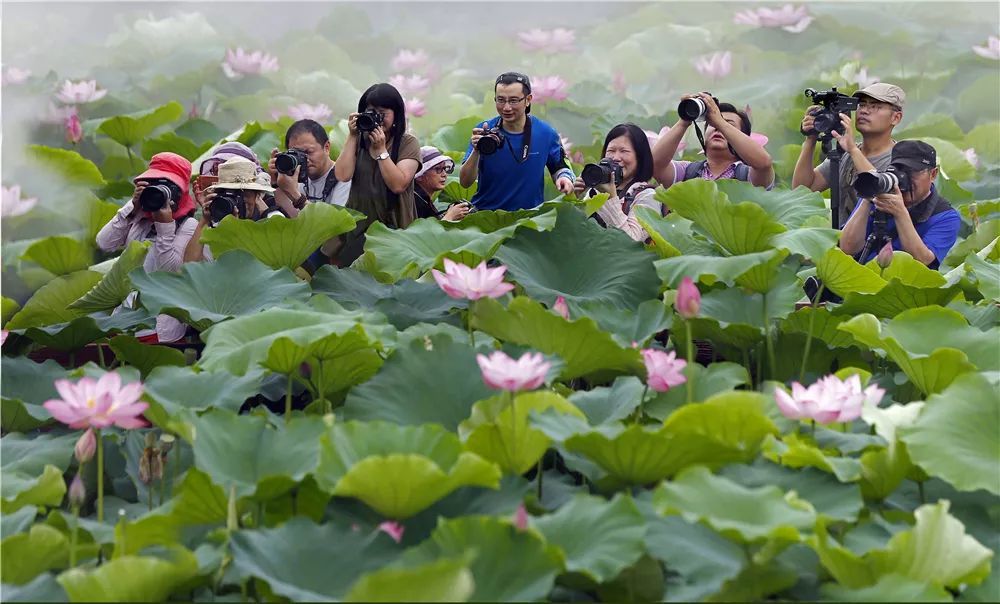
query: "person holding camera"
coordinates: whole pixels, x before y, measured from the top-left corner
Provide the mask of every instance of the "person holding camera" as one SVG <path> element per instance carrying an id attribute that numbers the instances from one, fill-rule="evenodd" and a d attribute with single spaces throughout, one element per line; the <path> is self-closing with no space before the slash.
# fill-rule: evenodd
<path id="1" fill-rule="evenodd" d="M 216 226 L 229 216 L 233 216 L 237 219 L 259 220 L 284 214 L 271 195 L 275 190 L 270 184 L 270 176 L 264 171 L 259 171 L 259 165 L 241 156 L 237 156 L 224 162 L 217 168 L 218 182 L 207 188 L 203 195 L 196 197 L 203 212 L 192 237 L 185 248 L 184 257 L 185 262 L 213 260 L 210 250 L 201 243 L 201 235 L 204 229 Z"/>
<path id="2" fill-rule="evenodd" d="M 852 184 L 859 173 L 887 169 L 890 163 L 894 141 L 891 136 L 893 128 L 901 121 L 905 104 L 905 93 L 900 87 L 887 83 L 874 83 L 856 92 L 852 96 L 858 99 L 857 118 L 853 124 L 848 113 L 841 113 L 840 133 L 836 128 L 829 133 L 845 153 L 840 164 L 839 185 L 840 193 L 838 226 L 842 228 L 854 210 L 859 196 Z M 808 108 L 801 124 L 801 130 L 806 136 L 794 169 L 791 187 L 806 186 L 813 191 L 824 191 L 830 187 L 831 177 L 831 161 L 826 157 L 818 167 L 813 168 L 813 159 L 817 138 L 821 134 L 816 128 L 816 116 L 823 108 L 814 104 Z M 855 142 L 854 127 L 863 135 L 860 146 Z"/>
<path id="3" fill-rule="evenodd" d="M 862 191 L 865 196 L 861 197 L 842 231 L 839 246 L 846 253 L 854 256 L 862 265 L 874 258 L 886 243 L 891 243 L 892 249 L 906 252 L 929 267 L 936 269 L 956 242 L 961 222 L 959 214 L 937 191 L 933 183 L 938 173 L 935 148 L 928 144 L 914 139 L 897 142 L 892 150 L 888 171 L 863 173 L 852 183 L 854 188 Z"/>
<path id="4" fill-rule="evenodd" d="M 454 171 L 455 165 L 452 159 L 433 146 L 426 146 L 421 148 L 421 154 L 422 168 L 416 173 L 414 190 L 417 218 L 440 218 L 450 221 L 458 221 L 465 217 L 471 209 L 471 205 L 468 201 L 452 204 L 442 215 L 433 204 L 433 196 L 445 188 L 448 175 Z"/>
<path id="5" fill-rule="evenodd" d="M 347 266 L 362 254 L 364 243 L 364 233 L 373 221 L 381 222 L 390 228 L 406 228 L 416 217 L 413 176 L 421 169 L 420 145 L 416 138 L 407 132 L 406 116 L 403 98 L 395 87 L 387 83 L 379 83 L 368 88 L 359 99 L 357 112 L 351 113 L 348 118 L 349 135 L 334 166 L 337 179 L 353 182 L 346 207 L 359 211 L 366 216 L 352 232 L 341 238 L 341 244 L 330 250 L 340 266 Z"/>
<path id="6" fill-rule="evenodd" d="M 295 218 L 306 203 L 320 201 L 340 206 L 346 205 L 352 184 L 350 178 L 342 179 L 335 175 L 335 162 L 331 159 L 329 135 L 319 123 L 310 119 L 303 119 L 293 123 L 286 132 L 284 139 L 286 151 L 280 154 L 277 148 L 272 150 L 268 166 L 272 184 L 276 187 L 275 201 L 287 216 Z"/>
<path id="7" fill-rule="evenodd" d="M 189 181 L 192 169 L 191 162 L 176 153 L 162 152 L 152 156 L 148 169 L 134 179 L 134 195 L 100 230 L 96 236 L 96 244 L 101 251 L 109 252 L 123 248 L 133 241 L 152 241 L 143 265 L 145 272 L 161 271 L 177 271 L 184 261 L 184 251 L 195 230 L 195 204 L 189 192 Z M 141 330 L 136 335 L 140 340 L 153 343 L 178 341 L 186 334 L 186 326 L 174 318 L 166 315 L 158 315 L 156 321 L 156 330 Z M 125 308 L 134 308 L 137 300 L 136 292 L 132 292 L 115 312 Z"/>
<path id="8" fill-rule="evenodd" d="M 552 126 L 530 114 L 532 97 L 530 79 L 526 75 L 514 72 L 508 72 L 498 76 L 495 82 L 495 101 L 498 115 L 474 128 L 460 171 L 460 182 L 463 187 L 469 187 L 478 180 L 478 188 L 471 201 L 474 207 L 481 210 L 513 210 L 534 208 L 544 202 L 543 172 L 547 168 L 558 190 L 565 196 L 573 191 L 575 176 L 568 164 L 560 136 Z"/>
<path id="9" fill-rule="evenodd" d="M 638 126 L 629 122 L 614 126 L 606 136 L 602 150 L 603 159 L 598 163 L 585 166 L 580 177 L 576 178 L 574 188 L 577 195 L 589 189 L 588 198 L 597 192 L 609 194 L 609 198 L 597 213 L 598 220 L 603 226 L 616 228 L 623 231 L 635 241 L 644 242 L 649 235 L 633 216 L 634 209 L 643 206 L 661 212 L 662 205 L 654 199 L 654 187 L 648 183 L 653 174 L 653 158 L 646 133 Z"/>
<path id="10" fill-rule="evenodd" d="M 655 178 L 662 187 L 667 188 L 679 182 L 696 178 L 711 180 L 734 179 L 749 182 L 758 187 L 773 188 L 775 178 L 772 159 L 764 147 L 751 138 L 752 126 L 748 115 L 729 103 L 721 103 L 707 92 L 683 95 L 678 108 L 679 119 L 656 143 L 652 150 Z M 706 124 L 704 137 L 696 126 L 706 159 L 696 162 L 692 162 L 673 159 L 679 145 L 689 127 L 703 117 Z"/>

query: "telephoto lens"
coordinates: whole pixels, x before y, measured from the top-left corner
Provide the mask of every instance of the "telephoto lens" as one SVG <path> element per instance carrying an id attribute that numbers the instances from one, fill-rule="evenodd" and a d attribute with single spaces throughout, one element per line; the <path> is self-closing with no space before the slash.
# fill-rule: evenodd
<path id="1" fill-rule="evenodd" d="M 232 215 L 234 210 L 242 201 L 242 192 L 237 190 L 221 189 L 216 189 L 217 194 L 209 207 L 211 220 L 213 225 L 217 225 L 227 216 Z"/>
<path id="2" fill-rule="evenodd" d="M 861 172 L 855 179 L 852 186 L 862 198 L 871 198 L 880 194 L 891 193 L 899 183 L 899 179 L 896 173 L 890 172 Z"/>
<path id="3" fill-rule="evenodd" d="M 681 101 L 678 106 L 678 114 L 680 118 L 686 121 L 696 121 L 704 115 L 706 108 L 704 101 L 699 98 L 689 98 Z"/>

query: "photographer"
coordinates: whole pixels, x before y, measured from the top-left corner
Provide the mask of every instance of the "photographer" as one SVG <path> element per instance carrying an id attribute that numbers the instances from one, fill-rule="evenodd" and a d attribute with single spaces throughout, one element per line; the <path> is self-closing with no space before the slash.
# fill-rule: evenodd
<path id="1" fill-rule="evenodd" d="M 532 97 L 530 80 L 526 75 L 514 72 L 500 74 L 495 83 L 495 103 L 499 115 L 474 128 L 460 171 L 460 182 L 463 187 L 469 187 L 478 180 L 478 189 L 471 201 L 478 210 L 513 210 L 534 208 L 544 202 L 543 172 L 547 167 L 558 190 L 565 195 L 572 192 L 575 177 L 567 162 L 559 134 L 547 123 L 530 115 Z"/>
<path id="2" fill-rule="evenodd" d="M 266 195 L 274 192 L 268 174 L 262 171 L 258 172 L 259 165 L 241 156 L 238 156 L 225 162 L 218 167 L 218 183 L 209 187 L 202 195 L 195 196 L 202 210 L 202 214 L 193 234 L 185 249 L 184 262 L 214 260 L 207 247 L 201 243 L 201 234 L 206 227 L 210 228 L 219 224 L 227 216 L 233 215 L 238 219 L 260 220 L 284 214 L 271 196 Z"/>
<path id="3" fill-rule="evenodd" d="M 885 170 L 889 165 L 894 141 L 891 137 L 892 130 L 902 119 L 905 102 L 905 92 L 897 86 L 886 83 L 875 83 L 853 94 L 859 101 L 857 112 L 856 127 L 862 136 L 862 144 L 857 146 L 850 117 L 842 113 L 842 123 L 845 133 L 831 132 L 846 155 L 841 160 L 839 179 L 840 197 L 839 204 L 839 219 L 841 228 L 854 209 L 859 196 L 851 186 L 858 173 L 874 170 Z M 812 165 L 817 138 L 817 133 L 806 136 L 792 176 L 792 187 L 807 186 L 813 191 L 824 191 L 830 187 L 831 177 L 830 159 L 826 158 L 815 170 Z M 802 132 L 814 131 L 814 113 L 822 107 L 814 105 L 808 109 L 801 123 Z"/>
<path id="4" fill-rule="evenodd" d="M 444 189 L 447 183 L 447 176 L 453 172 L 455 165 L 452 159 L 433 146 L 426 146 L 421 148 L 421 154 L 422 168 L 416 173 L 414 190 L 417 218 L 436 218 L 440 217 L 444 220 L 453 221 L 461 220 L 469 213 L 471 206 L 467 201 L 451 205 L 442 215 L 435 207 L 432 199 L 435 194 Z"/>
<path id="5" fill-rule="evenodd" d="M 679 182 L 696 178 L 715 180 L 726 178 L 750 182 L 758 187 L 773 188 L 775 178 L 771 157 L 762 146 L 750 138 L 752 128 L 749 116 L 729 103 L 720 103 L 707 92 L 682 96 L 682 105 L 694 105 L 685 101 L 696 101 L 707 123 L 702 144 L 706 159 L 696 162 L 674 160 L 677 149 L 687 130 L 698 119 L 690 115 L 686 117 L 679 110 L 679 119 L 656 143 L 652 150 L 654 165 L 653 175 L 662 187 L 667 188 Z"/>
<path id="6" fill-rule="evenodd" d="M 644 242 L 649 235 L 633 216 L 634 209 L 639 206 L 646 206 L 660 213 L 662 205 L 654 199 L 654 187 L 648 183 L 653 174 L 653 159 L 648 140 L 643 130 L 635 124 L 627 123 L 614 126 L 607 135 L 602 150 L 603 162 L 586 166 L 581 177 L 576 178 L 574 189 L 578 195 L 589 188 L 588 196 L 593 195 L 595 191 L 608 194 L 609 198 L 596 214 L 601 225 L 620 229 L 635 241 Z M 605 181 L 588 188 L 590 179 Z"/>
<path id="7" fill-rule="evenodd" d="M 291 124 L 285 135 L 286 153 L 280 155 L 278 149 L 273 149 L 268 165 L 272 185 L 276 187 L 275 200 L 288 217 L 295 217 L 307 202 L 323 201 L 334 205 L 345 206 L 349 197 L 351 186 L 350 178 L 343 179 L 335 176 L 335 163 L 330 156 L 330 143 L 328 134 L 318 122 L 310 119 L 303 119 Z M 278 170 L 283 161 L 294 163 L 294 168 L 286 174 Z M 306 174 L 302 174 L 304 159 Z"/>
<path id="8" fill-rule="evenodd" d="M 933 183 L 938 173 L 935 149 L 926 143 L 914 140 L 906 140 L 896 143 L 891 153 L 890 169 L 895 178 L 881 177 L 880 187 L 886 191 L 892 185 L 892 192 L 877 194 L 871 199 L 861 198 L 843 229 L 839 245 L 845 253 L 856 256 L 860 263 L 868 263 L 888 241 L 893 249 L 904 251 L 931 268 L 937 268 L 955 243 L 961 222 L 959 214 L 937 191 Z"/>
<path id="9" fill-rule="evenodd" d="M 184 261 L 184 251 L 195 230 L 195 204 L 189 192 L 189 183 L 192 167 L 188 160 L 174 153 L 164 152 L 152 156 L 148 169 L 134 179 L 135 188 L 133 196 L 97 234 L 96 243 L 100 250 L 107 252 L 121 249 L 133 241 L 153 241 L 143 263 L 144 271 L 177 271 Z M 165 315 L 158 315 L 155 330 L 141 330 L 135 336 L 146 342 L 171 342 L 181 339 L 187 328 L 175 318 Z M 116 310 L 135 307 L 136 295 L 133 291 Z"/>

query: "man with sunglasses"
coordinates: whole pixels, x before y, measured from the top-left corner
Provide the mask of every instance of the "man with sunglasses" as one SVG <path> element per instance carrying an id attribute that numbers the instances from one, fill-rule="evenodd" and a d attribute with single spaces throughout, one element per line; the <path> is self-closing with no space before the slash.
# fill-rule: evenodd
<path id="1" fill-rule="evenodd" d="M 902 119 L 905 102 L 905 93 L 900 87 L 886 83 L 874 83 L 854 93 L 859 100 L 856 123 L 857 129 L 862 134 L 862 142 L 860 146 L 855 141 L 853 120 L 847 115 L 841 114 L 846 135 L 834 134 L 840 147 L 845 152 L 840 165 L 840 200 L 831 200 L 831 204 L 839 203 L 840 225 L 842 229 L 857 204 L 858 195 L 852 185 L 858 173 L 873 170 L 883 171 L 889 166 L 893 147 L 892 130 Z M 792 187 L 807 186 L 813 191 L 823 191 L 829 188 L 832 177 L 830 159 L 825 159 L 815 170 L 812 163 L 817 139 L 814 135 L 806 137 L 793 173 Z M 812 129 L 814 120 L 812 113 L 815 106 L 808 109 L 801 125 L 804 132 Z"/>
<path id="2" fill-rule="evenodd" d="M 414 181 L 415 205 L 418 218 L 436 218 L 440 217 L 445 220 L 454 221 L 460 220 L 468 214 L 471 208 L 470 202 L 462 202 L 451 205 L 443 214 L 436 209 L 433 202 L 433 196 L 446 187 L 448 175 L 453 173 L 455 165 L 452 159 L 433 146 L 423 146 L 421 150 L 421 169 L 416 173 Z"/>
<path id="3" fill-rule="evenodd" d="M 460 182 L 463 187 L 469 187 L 478 180 L 478 189 L 471 201 L 477 209 L 494 210 L 513 210 L 534 208 L 544 201 L 543 171 L 547 168 L 558 190 L 565 195 L 572 193 L 575 176 L 569 166 L 559 135 L 553 127 L 530 114 L 532 96 L 530 80 L 526 75 L 508 71 L 495 80 L 495 99 L 498 115 L 474 128 L 460 171 Z M 477 148 L 478 142 L 491 128 L 499 128 L 503 140 L 494 154 L 484 155 Z"/>

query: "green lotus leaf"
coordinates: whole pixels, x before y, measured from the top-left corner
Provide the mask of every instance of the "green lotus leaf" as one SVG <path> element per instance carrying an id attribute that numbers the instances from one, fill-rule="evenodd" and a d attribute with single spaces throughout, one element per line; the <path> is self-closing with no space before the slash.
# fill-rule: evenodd
<path id="1" fill-rule="evenodd" d="M 846 602 L 953 602 L 953 597 L 940 586 L 929 584 L 922 580 L 912 579 L 899 574 L 893 573 L 881 576 L 875 584 L 868 587 L 853 589 L 834 583 L 825 584 L 821 588 L 821 594 L 826 598 L 833 601 Z"/>
<path id="2" fill-rule="evenodd" d="M 350 387 L 368 380 L 377 373 L 384 362 L 376 349 L 380 347 L 379 343 L 371 341 L 361 325 L 356 325 L 346 332 L 327 335 L 301 347 L 290 339 L 285 337 L 278 338 L 270 347 L 266 359 L 260 364 L 273 372 L 289 375 L 298 374 L 301 364 L 307 361 L 310 365 L 312 381 L 322 398 L 338 403 L 343 400 L 342 393 Z"/>
<path id="3" fill-rule="evenodd" d="M 811 228 L 799 228 L 782 233 L 774 237 L 771 243 L 778 249 L 786 250 L 792 254 L 797 254 L 807 259 L 817 260 L 823 257 L 828 250 L 837 246 L 839 231 L 830 228 L 815 227 Z"/>
<path id="4" fill-rule="evenodd" d="M 935 306 L 906 310 L 884 324 L 870 314 L 860 315 L 840 325 L 840 329 L 848 332 L 858 341 L 872 348 L 881 350 L 905 372 L 912 382 L 926 395 L 942 391 L 961 373 L 976 370 L 1000 370 L 1000 350 L 995 345 L 1000 331 L 997 327 L 985 332 L 970 326 L 962 315 L 956 311 Z"/>
<path id="5" fill-rule="evenodd" d="M 281 216 L 261 221 L 237 220 L 225 220 L 213 229 L 207 229 L 201 234 L 202 241 L 210 247 L 214 257 L 221 259 L 222 255 L 231 250 L 244 250 L 272 269 L 286 268 L 293 270 L 300 265 L 318 248 L 326 241 L 338 235 L 351 231 L 356 223 L 356 218 L 348 211 L 333 205 L 320 203 L 307 205 L 294 220 Z"/>
<path id="6" fill-rule="evenodd" d="M 819 516 L 846 522 L 856 522 L 864 504 L 862 500 L 860 488 L 855 484 L 843 484 L 828 473 L 810 468 L 793 470 L 758 459 L 751 465 L 728 465 L 720 472 L 721 476 L 747 487 L 755 488 L 773 485 L 787 492 L 794 491 L 797 496 L 811 504 Z"/>
<path id="7" fill-rule="evenodd" d="M 18 433 L 11 433 L 0 438 L 0 462 L 4 479 L 0 485 L 0 495 L 3 499 L 0 509 L 6 515 L 28 505 L 57 507 L 61 502 L 67 488 L 62 475 L 72 459 L 73 449 L 78 435 L 72 434 L 54 437 L 46 434 L 30 438 Z"/>
<path id="8" fill-rule="evenodd" d="M 652 299 L 641 303 L 636 309 L 626 309 L 605 303 L 576 303 L 568 304 L 570 318 L 586 315 L 594 320 L 602 330 L 610 333 L 615 340 L 623 347 L 644 346 L 656 335 L 672 326 L 674 318 L 672 307 L 660 299 Z"/>
<path id="9" fill-rule="evenodd" d="M 853 337 L 848 333 L 838 329 L 839 325 L 846 321 L 848 317 L 833 313 L 824 306 L 819 307 L 804 307 L 787 316 L 778 328 L 785 333 L 811 334 L 814 339 L 822 342 L 831 348 L 846 348 L 856 345 Z"/>
<path id="10" fill-rule="evenodd" d="M 345 596 L 344 601 L 351 602 L 466 602 L 474 591 L 475 583 L 465 558 L 443 558 L 434 562 L 409 568 L 387 567 L 364 575 L 357 580 Z"/>
<path id="11" fill-rule="evenodd" d="M 265 417 L 250 415 L 239 415 L 224 409 L 213 409 L 199 417 L 189 418 L 194 430 L 193 446 L 195 466 L 209 475 L 214 483 L 226 489 L 235 488 L 237 496 L 253 496 L 264 499 L 284 493 L 316 468 L 319 456 L 319 438 L 327 428 L 323 418 L 315 416 L 296 417 L 272 426 Z"/>
<path id="12" fill-rule="evenodd" d="M 1 588 L 3 592 L 5 602 L 68 602 L 65 590 L 61 587 L 52 574 L 43 573 L 30 582 L 22 586 L 9 585 L 5 582 Z"/>
<path id="13" fill-rule="evenodd" d="M 342 413 L 344 419 L 379 420 L 406 425 L 439 424 L 453 431 L 468 417 L 476 401 L 490 397 L 495 392 L 485 385 L 475 358 L 475 351 L 468 345 L 455 342 L 447 335 L 441 334 L 413 341 L 392 353 L 375 377 L 349 391 Z"/>
<path id="14" fill-rule="evenodd" d="M 142 304 L 154 314 L 170 314 L 200 330 L 207 329 L 210 325 L 232 317 L 255 314 L 266 309 L 278 306 L 287 299 L 308 300 L 311 293 L 309 286 L 300 280 L 287 268 L 272 270 L 244 251 L 236 250 L 224 254 L 214 262 L 201 262 L 185 263 L 178 273 L 160 271 L 149 273 L 137 269 L 129 274 L 135 287 L 139 291 Z"/>
<path id="15" fill-rule="evenodd" d="M 464 452 L 457 436 L 436 425 L 401 426 L 384 422 L 349 422 L 336 424 L 321 440 L 319 465 L 314 476 L 319 486 L 335 495 L 356 497 L 387 518 L 403 519 L 418 513 L 457 488 L 464 486 L 498 487 L 500 475 L 499 468 L 472 453 Z"/>
<path id="16" fill-rule="evenodd" d="M 673 602 L 701 601 L 721 591 L 724 585 L 738 575 L 746 563 L 746 555 L 742 547 L 700 522 L 690 522 L 679 516 L 668 516 L 649 521 L 647 528 L 646 547 L 651 555 L 664 562 L 674 574 L 669 578 L 663 600 Z"/>
<path id="17" fill-rule="evenodd" d="M 0 297 L 0 323 L 4 324 L 20 309 L 20 305 L 13 299 L 5 297 Z"/>
<path id="18" fill-rule="evenodd" d="M 778 222 L 791 229 L 802 227 L 810 219 L 829 217 L 829 212 L 820 193 L 811 191 L 804 187 L 789 189 L 778 188 L 769 191 L 746 182 L 730 179 L 720 179 L 715 182 L 719 192 L 724 193 L 735 203 L 746 201 L 753 202 L 761 207 Z"/>
<path id="19" fill-rule="evenodd" d="M 958 376 L 946 389 L 929 397 L 913 425 L 902 428 L 900 438 L 906 443 L 911 459 L 930 474 L 942 478 L 961 490 L 983 489 L 1000 496 L 1000 478 L 995 471 L 1000 454 L 1000 436 L 995 428 L 1000 424 L 1000 403 L 995 386 L 981 374 L 969 373 Z"/>
<path id="20" fill-rule="evenodd" d="M 458 180 L 453 180 L 447 184 L 438 197 L 437 201 L 447 203 L 457 203 L 463 201 L 469 201 L 475 194 L 478 188 L 478 181 L 469 187 L 462 187 Z M 467 133 L 465 131 L 460 135 L 464 138 L 467 138 Z"/>
<path id="21" fill-rule="evenodd" d="M 51 415 L 42 405 L 45 401 L 60 397 L 53 384 L 55 380 L 66 378 L 66 371 L 55 361 L 50 359 L 38 364 L 25 357 L 11 357 L 3 356 L 0 365 L 3 378 L 0 382 L 0 393 L 2 393 L 2 428 L 5 433 L 15 431 L 26 432 L 39 426 L 51 419 Z"/>
<path id="22" fill-rule="evenodd" d="M 977 229 L 963 239 L 961 237 L 951 249 L 941 264 L 942 270 L 961 266 L 970 254 L 981 252 L 986 249 L 992 247 L 991 251 L 986 253 L 992 255 L 1000 252 L 993 242 L 1000 236 L 1000 220 L 992 219 L 981 223 Z M 997 260 L 995 256 L 990 260 Z"/>
<path id="23" fill-rule="evenodd" d="M 144 415 L 154 423 L 161 426 L 165 425 L 169 417 L 179 413 L 183 410 L 202 411 L 212 408 L 221 408 L 237 412 L 246 400 L 254 396 L 258 391 L 260 378 L 253 375 L 237 377 L 224 371 L 210 372 L 196 372 L 191 367 L 157 366 L 146 375 L 143 385 L 146 400 L 151 400 L 150 407 Z"/>
<path id="24" fill-rule="evenodd" d="M 765 440 L 763 446 L 765 457 L 785 467 L 794 468 L 813 467 L 835 475 L 840 482 L 854 482 L 861 478 L 863 470 L 861 462 L 855 458 L 835 455 L 824 451 L 808 442 L 796 434 L 787 434 L 780 441 L 772 437 Z"/>
<path id="25" fill-rule="evenodd" d="M 1000 324 L 1000 306 L 995 304 L 983 303 L 974 305 L 964 301 L 955 300 L 948 304 L 948 308 L 955 310 L 963 315 L 969 323 L 971 325 L 983 331 L 987 331 L 995 325 Z"/>
<path id="26" fill-rule="evenodd" d="M 146 344 L 131 336 L 119 335 L 109 340 L 109 345 L 121 363 L 131 365 L 138 369 L 143 377 L 147 376 L 152 370 L 160 366 L 185 366 L 186 362 L 184 355 L 181 351 L 171 347 Z"/>
<path id="27" fill-rule="evenodd" d="M 613 422 L 627 418 L 638 406 L 645 386 L 642 381 L 635 377 L 618 377 L 610 387 L 599 387 L 586 391 L 576 391 L 569 396 L 569 401 L 577 408 L 585 414 L 589 424 L 596 425 Z"/>
<path id="28" fill-rule="evenodd" d="M 546 434 L 528 425 L 529 412 L 542 412 L 548 409 L 583 418 L 583 413 L 567 400 L 554 392 L 541 391 L 518 394 L 512 400 L 505 394 L 479 401 L 473 405 L 470 418 L 458 424 L 458 435 L 465 443 L 466 449 L 498 465 L 506 472 L 520 476 L 535 465 L 548 448 L 550 441 Z"/>
<path id="29" fill-rule="evenodd" d="M 94 188 L 104 186 L 106 183 L 100 171 L 93 162 L 81 156 L 78 152 L 74 151 L 38 145 L 29 145 L 28 150 L 31 157 L 51 169 L 67 183 L 65 184 Z"/>
<path id="30" fill-rule="evenodd" d="M 704 401 L 715 395 L 750 383 L 750 377 L 747 369 L 740 365 L 728 362 L 715 362 L 705 367 L 697 363 L 686 366 L 683 372 L 692 383 L 692 402 Z M 658 394 L 644 405 L 645 414 L 659 420 L 664 420 L 674 411 L 687 403 L 687 386 L 683 385 Z"/>
<path id="31" fill-rule="evenodd" d="M 887 285 L 874 294 L 849 293 L 845 296 L 843 304 L 835 308 L 833 312 L 839 315 L 852 316 L 869 313 L 881 318 L 892 318 L 907 310 L 927 306 L 945 306 L 960 293 L 959 285 L 946 288 L 929 287 L 923 288 L 907 285 L 896 279 L 892 279 Z"/>
<path id="32" fill-rule="evenodd" d="M 94 569 L 85 570 L 78 568 L 71 569 L 59 575 L 58 580 L 69 596 L 70 601 L 158 602 L 167 600 L 170 595 L 193 579 L 199 573 L 198 560 L 194 554 L 178 545 L 168 549 L 169 558 L 128 555 L 113 559 Z"/>
<path id="33" fill-rule="evenodd" d="M 714 245 L 693 231 L 693 222 L 675 213 L 671 213 L 663 217 L 659 211 L 644 207 L 639 207 L 634 210 L 636 219 L 651 236 L 655 248 L 664 259 L 680 255 L 722 256 L 721 251 Z"/>
<path id="34" fill-rule="evenodd" d="M 598 497 L 582 494 L 575 497 L 552 514 L 533 519 L 530 525 L 541 533 L 547 542 L 562 549 L 566 572 L 581 573 L 598 583 L 604 583 L 616 577 L 626 568 L 637 562 L 645 552 L 644 539 L 647 529 L 645 520 L 630 497 L 618 493 L 610 502 Z"/>
<path id="35" fill-rule="evenodd" d="M 56 275 L 66 275 L 81 270 L 87 269 L 93 259 L 93 248 L 72 237 L 58 235 L 41 239 L 30 245 L 20 257 L 34 262 L 46 270 Z"/>
<path id="36" fill-rule="evenodd" d="M 953 180 L 959 182 L 973 179 L 976 175 L 976 169 L 964 155 L 962 150 L 953 143 L 936 137 L 924 136 L 921 140 L 934 147 L 937 155 L 941 171 Z"/>
<path id="37" fill-rule="evenodd" d="M 228 510 L 228 497 L 221 487 L 213 484 L 209 475 L 192 467 L 185 474 L 181 482 L 173 493 L 174 497 L 170 500 L 171 510 L 171 515 L 180 525 L 221 525 L 226 522 Z"/>
<path id="38" fill-rule="evenodd" d="M 109 137 L 125 147 L 132 148 L 136 147 L 157 129 L 180 118 L 184 113 L 184 107 L 175 100 L 149 111 L 130 115 L 119 115 L 105 120 L 98 126 L 97 131 Z"/>
<path id="39" fill-rule="evenodd" d="M 890 265 L 881 271 L 882 278 L 887 281 L 898 279 L 904 284 L 922 288 L 933 287 L 943 287 L 946 283 L 946 278 L 938 271 L 930 268 L 907 253 L 902 251 L 894 251 Z M 871 261 L 869 268 L 874 271 L 879 271 L 877 264 Z"/>
<path id="40" fill-rule="evenodd" d="M 977 287 L 985 299 L 996 302 L 1000 299 L 1000 264 L 993 262 L 989 262 L 974 254 L 969 256 L 964 265 L 977 277 Z"/>
<path id="41" fill-rule="evenodd" d="M 102 279 L 100 274 L 89 270 L 83 270 L 54 279 L 40 288 L 28 301 L 21 310 L 16 313 L 4 327 L 9 330 L 14 330 L 55 324 L 70 321 L 84 314 L 81 310 L 69 308 L 70 304 L 85 294 Z"/>
<path id="42" fill-rule="evenodd" d="M 110 270 L 104 274 L 99 283 L 95 286 L 82 297 L 68 306 L 71 308 L 81 310 L 85 312 L 110 311 L 120 304 L 125 300 L 132 288 L 128 275 L 132 270 L 142 266 L 148 250 L 149 242 L 132 241 L 115 261 Z"/>
<path id="43" fill-rule="evenodd" d="M 66 492 L 66 485 L 63 478 L 63 472 L 53 465 L 46 465 L 38 477 L 27 476 L 22 473 L 5 472 L 4 480 L 0 491 L 3 499 L 0 503 L 0 512 L 8 514 L 28 505 L 55 507 L 60 505 Z"/>
<path id="44" fill-rule="evenodd" d="M 155 327 L 155 316 L 150 315 L 145 309 L 121 311 L 110 315 L 106 313 L 94 313 L 88 316 L 77 317 L 68 322 L 24 329 L 22 334 L 42 346 L 59 350 L 72 351 L 83 347 L 97 340 L 115 333 L 135 330 L 145 327 Z"/>
<path id="45" fill-rule="evenodd" d="M 42 524 L 36 524 L 27 532 L 5 538 L 0 544 L 0 568 L 5 584 L 23 585 L 29 582 L 41 573 L 49 570 L 62 568 L 67 566 L 70 542 L 59 530 Z"/>
<path id="46" fill-rule="evenodd" d="M 506 309 L 494 299 L 482 299 L 477 301 L 473 309 L 473 325 L 499 339 L 531 347 L 545 353 L 558 355 L 565 363 L 561 373 L 562 378 L 567 379 L 594 374 L 639 373 L 642 367 L 638 350 L 622 347 L 606 333 L 600 330 L 594 321 L 588 317 L 567 321 L 528 297 L 518 296 L 511 301 Z"/>
<path id="47" fill-rule="evenodd" d="M 886 280 L 881 277 L 869 267 L 861 265 L 838 248 L 832 248 L 821 258 L 816 261 L 817 275 L 827 289 L 843 297 L 851 293 L 874 294 L 886 285 Z"/>
<path id="48" fill-rule="evenodd" d="M 0 538 L 5 539 L 11 536 L 27 531 L 34 523 L 39 511 L 37 507 L 33 506 L 26 506 L 11 514 L 5 514 L 0 520 Z"/>
<path id="49" fill-rule="evenodd" d="M 214 140 L 207 140 L 199 145 L 189 139 L 179 135 L 173 131 L 167 131 L 154 138 L 143 141 L 141 151 L 142 156 L 148 160 L 155 154 L 166 151 L 175 153 L 193 162 L 215 146 Z"/>
<path id="50" fill-rule="evenodd" d="M 665 286 L 671 288 L 678 287 L 683 277 L 689 277 L 710 286 L 718 282 L 731 286 L 735 284 L 737 278 L 759 265 L 783 256 L 780 251 L 774 249 L 755 253 L 728 257 L 685 255 L 655 261 L 657 273 Z"/>
<path id="51" fill-rule="evenodd" d="M 496 253 L 496 257 L 508 267 L 510 277 L 522 286 L 530 296 L 550 305 L 561 295 L 569 302 L 605 303 L 622 308 L 634 308 L 644 301 L 658 297 L 659 280 L 651 263 L 656 258 L 618 229 L 604 229 L 570 206 L 564 205 L 558 208 L 558 219 L 554 230 L 544 232 L 522 229 Z"/>
<path id="52" fill-rule="evenodd" d="M 698 466 L 684 471 L 673 480 L 660 485 L 654 493 L 654 506 L 661 515 L 679 515 L 690 522 L 703 521 L 726 537 L 744 542 L 774 539 L 785 541 L 800 541 L 800 530 L 810 529 L 815 522 L 815 513 L 810 504 L 791 493 L 786 493 L 774 486 L 748 488 L 723 477 L 713 475 L 707 468 Z"/>
<path id="53" fill-rule="evenodd" d="M 429 538 L 419 545 L 406 551 L 401 559 L 408 564 L 428 563 L 444 557 L 459 557 L 475 551 L 475 557 L 469 566 L 474 578 L 475 589 L 469 600 L 474 601 L 536 601 L 545 598 L 552 588 L 556 576 L 562 566 L 558 549 L 545 543 L 535 531 L 519 531 L 508 522 L 495 517 L 483 516 L 468 516 L 454 519 L 439 519 L 437 526 Z"/>

